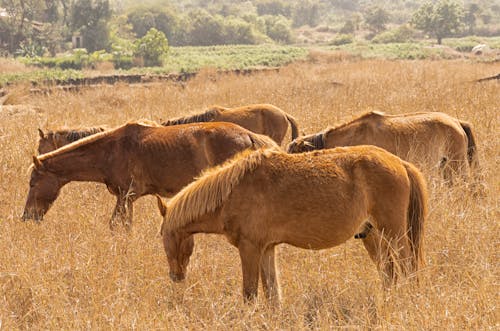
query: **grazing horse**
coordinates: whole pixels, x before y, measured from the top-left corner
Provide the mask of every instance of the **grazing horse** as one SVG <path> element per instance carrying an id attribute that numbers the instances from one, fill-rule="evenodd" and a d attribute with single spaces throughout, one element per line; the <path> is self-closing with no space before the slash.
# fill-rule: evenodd
<path id="1" fill-rule="evenodd" d="M 287 149 L 291 154 L 320 149 L 367 144 L 375 145 L 381 147 L 405 160 L 427 168 L 432 168 L 439 165 L 446 180 L 452 181 L 453 174 L 467 177 L 469 168 L 478 171 L 477 151 L 474 137 L 470 124 L 440 112 L 425 112 L 396 115 L 387 115 L 383 113 L 372 111 L 364 114 L 349 122 L 333 128 L 329 128 L 316 134 L 300 137 L 289 144 Z"/>
<path id="2" fill-rule="evenodd" d="M 213 122 L 217 121 L 226 122 L 231 122 L 239 125 L 253 132 L 266 135 L 272 138 L 277 143 L 281 145 L 288 128 L 288 123 L 290 123 L 292 134 L 292 140 L 298 137 L 298 126 L 296 120 L 290 115 L 279 108 L 269 104 L 256 104 L 233 108 L 226 108 L 218 106 L 212 106 L 205 112 L 188 116 L 176 118 L 168 120 L 161 124 L 166 126 L 198 122 Z"/>
<path id="3" fill-rule="evenodd" d="M 211 233 L 222 234 L 239 250 L 243 273 L 243 294 L 246 301 L 257 296 L 259 271 L 266 298 L 280 300 L 275 259 L 275 245 L 285 243 L 305 249 L 324 249 L 342 244 L 356 233 L 364 224 L 365 219 L 371 215 L 373 227 L 362 240 L 370 256 L 377 265 L 387 286 L 392 284 L 400 272 L 405 273 L 416 272 L 422 261 L 423 230 L 427 206 L 427 196 L 426 185 L 422 175 L 415 166 L 380 148 L 373 146 L 355 146 L 298 154 L 289 154 L 270 149 L 242 153 L 221 166 L 208 170 L 201 177 L 184 188 L 160 209 L 164 217 L 162 228 L 163 242 L 169 264 L 171 280 L 176 281 L 184 279 L 189 259 L 193 249 L 192 235 L 196 233 Z"/>
<path id="4" fill-rule="evenodd" d="M 45 133 L 40 129 L 38 129 L 39 134 L 40 138 L 39 141 L 38 154 L 44 154 L 50 152 L 61 147 L 78 140 L 97 133 L 105 131 L 107 129 L 104 127 L 88 127 L 90 128 L 74 129 L 62 129 Z"/>
<path id="5" fill-rule="evenodd" d="M 106 184 L 109 191 L 117 197 L 117 203 L 109 225 L 113 228 L 117 219 L 121 219 L 127 227 L 131 226 L 133 210 L 132 205 L 135 200 L 144 195 L 157 194 L 164 196 L 172 196 L 196 177 L 205 168 L 220 164 L 237 153 L 248 148 L 278 147 L 269 137 L 256 134 L 232 123 L 200 123 L 168 127 L 164 127 L 154 122 L 132 122 L 114 129 L 95 134 L 46 154 L 33 158 L 33 168 L 31 174 L 30 187 L 22 219 L 26 220 L 30 219 L 41 220 L 57 197 L 62 187 L 72 181 L 92 181 Z"/>

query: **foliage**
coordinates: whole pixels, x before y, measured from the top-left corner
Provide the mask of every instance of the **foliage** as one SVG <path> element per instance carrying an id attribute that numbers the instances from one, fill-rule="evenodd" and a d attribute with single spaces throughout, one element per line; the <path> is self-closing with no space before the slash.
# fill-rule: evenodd
<path id="1" fill-rule="evenodd" d="M 299 27 L 305 25 L 309 26 L 314 27 L 318 25 L 320 20 L 320 3 L 316 0 L 304 0 L 296 3 L 296 4 L 293 10 L 293 14 L 292 19 L 294 27 Z"/>
<path id="2" fill-rule="evenodd" d="M 330 42 L 331 45 L 340 46 L 340 45 L 344 45 L 352 43 L 354 39 L 352 35 L 350 34 L 338 34 L 340 35 L 336 35 L 334 39 Z"/>
<path id="3" fill-rule="evenodd" d="M 441 44 L 444 37 L 449 37 L 458 32 L 462 26 L 463 12 L 462 6 L 455 2 L 448 0 L 441 0 L 435 4 L 427 3 L 420 7 L 414 14 L 411 22 L 414 27 L 436 37 L 438 44 Z"/>
<path id="4" fill-rule="evenodd" d="M 291 43 L 292 39 L 291 21 L 282 16 L 275 16 L 267 15 L 262 17 L 264 21 L 265 31 L 266 35 L 270 37 L 273 40 L 282 43 Z"/>
<path id="5" fill-rule="evenodd" d="M 368 28 L 374 33 L 379 33 L 386 29 L 386 25 L 389 21 L 389 13 L 384 9 L 378 6 L 371 6 L 364 10 L 364 20 Z"/>
<path id="6" fill-rule="evenodd" d="M 261 16 L 267 15 L 280 16 L 291 17 L 291 6 L 288 2 L 281 0 L 259 0 L 256 4 L 257 13 Z"/>
<path id="7" fill-rule="evenodd" d="M 145 66 L 162 66 L 162 57 L 167 54 L 168 50 L 168 42 L 166 37 L 164 33 L 155 29 L 156 28 L 151 28 L 146 34 L 145 36 L 137 40 L 134 44 L 134 55 L 142 58 Z"/>
<path id="8" fill-rule="evenodd" d="M 412 41 L 413 37 L 415 36 L 415 32 L 409 25 L 404 25 L 392 30 L 383 32 L 375 36 L 372 40 L 372 42 L 377 43 L 404 43 Z"/>
<path id="9" fill-rule="evenodd" d="M 109 0 L 76 0 L 73 6 L 71 21 L 71 27 L 72 31 L 81 33 L 86 50 L 93 51 L 108 48 L 109 44 L 109 38 L 108 21 L 111 16 L 111 11 L 109 3 Z"/>

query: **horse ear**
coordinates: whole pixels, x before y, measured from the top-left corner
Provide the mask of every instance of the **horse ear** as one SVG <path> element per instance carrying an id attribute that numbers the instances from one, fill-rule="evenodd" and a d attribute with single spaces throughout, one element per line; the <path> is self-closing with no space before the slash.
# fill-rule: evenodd
<path id="1" fill-rule="evenodd" d="M 167 211 L 167 207 L 165 203 L 163 201 L 159 195 L 156 195 L 158 206 L 159 209 L 162 216 L 165 217 Z"/>
<path id="2" fill-rule="evenodd" d="M 33 156 L 33 162 L 35 169 L 40 170 L 44 169 L 43 163 L 37 158 L 39 157 Z"/>
<path id="3" fill-rule="evenodd" d="M 41 139 L 45 138 L 45 133 L 39 128 L 38 127 L 38 131 L 40 138 L 43 138 Z"/>

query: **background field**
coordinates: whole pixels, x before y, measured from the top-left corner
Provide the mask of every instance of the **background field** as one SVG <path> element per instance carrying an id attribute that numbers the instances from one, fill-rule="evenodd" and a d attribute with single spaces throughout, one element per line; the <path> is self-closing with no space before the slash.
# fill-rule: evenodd
<path id="1" fill-rule="evenodd" d="M 500 110 L 499 86 L 497 82 L 472 83 L 476 79 L 497 74 L 500 69 L 499 63 L 478 63 L 467 61 L 414 61 L 354 60 L 316 52 L 310 57 L 311 61 L 292 64 L 276 72 L 259 73 L 251 76 L 220 75 L 214 70 L 205 70 L 184 85 L 171 83 L 143 86 L 121 85 L 83 90 L 77 93 L 55 91 L 48 95 L 30 95 L 26 84 L 12 89 L 7 105 L 0 108 L 0 329 L 197 329 L 327 329 L 335 326 L 353 329 L 379 328 L 383 329 L 470 330 L 498 329 L 500 325 L 499 294 L 499 175 L 498 171 L 500 135 L 498 114 Z M 183 284 L 172 284 L 168 278 L 166 259 L 158 232 L 161 220 L 153 198 L 145 197 L 137 202 L 132 233 L 110 232 L 107 222 L 115 202 L 103 184 L 73 183 L 66 185 L 42 224 L 22 223 L 20 219 L 27 192 L 31 156 L 36 148 L 37 128 L 49 129 L 64 126 L 118 125 L 138 117 L 159 120 L 200 110 L 212 104 L 232 106 L 262 102 L 272 103 L 295 116 L 305 133 L 315 132 L 369 110 L 380 110 L 394 114 L 425 110 L 442 111 L 474 124 L 488 195 L 474 200 L 466 184 L 452 188 L 440 186 L 439 181 L 430 180 L 430 212 L 426 228 L 425 247 L 427 267 L 421 272 L 421 286 L 404 283 L 389 291 L 383 291 L 376 271 L 359 241 L 352 240 L 336 248 L 320 251 L 306 251 L 283 245 L 279 250 L 283 304 L 280 310 L 268 308 L 262 297 L 256 305 L 243 305 L 241 297 L 241 273 L 238 251 L 218 236 L 198 235 L 187 278 Z"/>

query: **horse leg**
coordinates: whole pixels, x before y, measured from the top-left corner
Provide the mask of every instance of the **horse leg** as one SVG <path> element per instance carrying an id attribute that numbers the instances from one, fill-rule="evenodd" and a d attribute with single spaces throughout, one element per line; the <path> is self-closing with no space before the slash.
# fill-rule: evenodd
<path id="1" fill-rule="evenodd" d="M 126 196 L 119 194 L 117 196 L 117 200 L 113 214 L 110 221 L 110 229 L 113 230 L 115 229 L 118 221 L 126 226 L 127 230 L 129 230 L 131 226 L 133 214 L 133 209 L 132 200 Z"/>
<path id="2" fill-rule="evenodd" d="M 378 263 L 385 286 L 390 285 L 397 280 L 397 274 L 400 272 L 407 274 L 411 268 L 412 259 L 406 219 L 406 209 L 400 207 L 408 205 L 402 202 L 399 204 L 394 203 L 390 208 L 384 208 L 373 213 L 374 222 L 376 225 L 377 229 L 371 229 L 368 235 L 363 241 L 372 259 Z"/>
<path id="3" fill-rule="evenodd" d="M 117 221 L 122 218 L 123 212 L 125 208 L 124 204 L 124 200 L 119 196 L 121 195 L 116 195 L 117 200 L 116 203 L 112 216 L 109 223 L 110 229 L 112 230 L 116 229 Z"/>
<path id="4" fill-rule="evenodd" d="M 280 302 L 280 291 L 278 281 L 278 277 L 275 262 L 275 246 L 273 245 L 266 248 L 263 253 L 261 257 L 260 266 L 261 277 L 263 289 L 265 295 L 267 299 L 271 302 Z"/>
<path id="5" fill-rule="evenodd" d="M 366 235 L 362 240 L 366 250 L 367 250 L 370 257 L 377 267 L 377 269 L 382 280 L 384 287 L 388 287 L 393 284 L 394 274 L 394 267 L 391 258 L 390 254 L 388 254 L 389 248 L 387 244 L 384 239 L 384 237 L 378 229 L 372 228 Z"/>
<path id="6" fill-rule="evenodd" d="M 261 258 L 261 254 L 259 249 L 253 244 L 249 240 L 242 239 L 238 245 L 241 261 L 242 266 L 243 284 L 243 296 L 245 302 L 250 302 L 257 298 L 258 289 L 259 271 L 259 266 Z"/>

